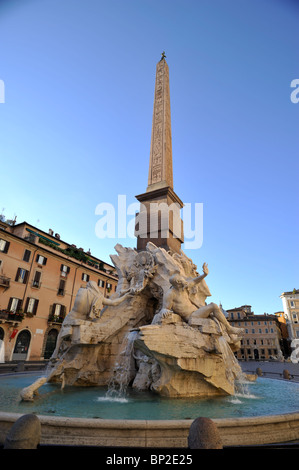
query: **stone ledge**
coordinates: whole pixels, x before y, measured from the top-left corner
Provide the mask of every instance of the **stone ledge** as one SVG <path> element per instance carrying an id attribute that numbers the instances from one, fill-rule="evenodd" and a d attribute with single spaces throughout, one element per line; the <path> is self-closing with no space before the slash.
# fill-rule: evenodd
<path id="1" fill-rule="evenodd" d="M 150 447 L 187 448 L 189 429 L 194 420 L 110 420 L 38 416 L 41 422 L 41 445 L 101 446 L 122 447 L 139 447 L 143 448 Z M 299 440 L 299 413 L 289 413 L 289 414 L 260 417 L 220 419 L 213 420 L 217 426 L 224 446 L 246 446 L 285 443 Z M 4 443 L 7 434 L 13 424 L 22 414 L 0 412 L 0 443 Z"/>

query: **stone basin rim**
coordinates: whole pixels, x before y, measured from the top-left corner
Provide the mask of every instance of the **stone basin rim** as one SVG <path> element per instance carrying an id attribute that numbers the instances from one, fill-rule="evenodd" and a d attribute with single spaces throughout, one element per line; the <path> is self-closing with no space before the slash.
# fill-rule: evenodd
<path id="1" fill-rule="evenodd" d="M 141 420 L 61 417 L 48 416 L 36 414 L 41 423 L 41 445 L 78 446 L 117 447 L 135 447 L 144 448 L 148 447 L 155 448 L 163 447 L 168 448 L 188 448 L 188 439 L 189 429 L 194 419 L 168 420 Z M 213 420 L 218 428 L 224 446 L 241 447 L 295 442 L 299 442 L 299 411 L 284 414 L 236 418 L 219 418 Z M 26 413 L 18 413 L 0 412 L 0 441 L 3 443 L 8 432 L 15 421 Z"/>
<path id="2" fill-rule="evenodd" d="M 137 427 L 141 427 L 153 425 L 149 427 L 159 426 L 164 427 L 166 426 L 170 428 L 176 427 L 179 425 L 185 427 L 189 427 L 190 425 L 196 418 L 179 419 L 159 420 L 133 419 L 119 419 L 87 418 L 63 416 L 52 416 L 35 413 L 17 413 L 0 411 L 0 419 L 5 418 L 10 419 L 13 421 L 26 414 L 35 414 L 41 421 L 58 422 L 63 422 L 67 424 L 78 425 L 86 423 L 95 424 L 97 423 L 109 427 L 115 425 L 125 425 L 135 423 Z M 299 419 L 299 410 L 293 412 L 280 414 L 253 416 L 249 417 L 229 418 L 211 418 L 216 424 L 224 426 L 236 424 L 240 425 L 243 423 L 254 423 L 260 421 L 270 422 L 285 421 L 291 421 Z"/>

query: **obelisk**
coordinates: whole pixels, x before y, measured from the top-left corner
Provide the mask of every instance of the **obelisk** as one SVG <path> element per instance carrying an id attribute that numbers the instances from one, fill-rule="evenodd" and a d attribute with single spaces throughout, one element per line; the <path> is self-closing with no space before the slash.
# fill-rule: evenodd
<path id="1" fill-rule="evenodd" d="M 145 193 L 136 196 L 137 200 L 141 203 L 140 212 L 137 216 L 136 220 L 137 250 L 144 250 L 149 241 L 153 242 L 156 246 L 164 248 L 169 251 L 179 252 L 183 241 L 183 224 L 180 217 L 180 210 L 184 205 L 173 189 L 172 141 L 171 132 L 171 122 L 169 76 L 169 69 L 163 51 L 161 59 L 156 66 L 156 75 L 154 101 L 152 127 L 148 181 L 148 185 Z"/>

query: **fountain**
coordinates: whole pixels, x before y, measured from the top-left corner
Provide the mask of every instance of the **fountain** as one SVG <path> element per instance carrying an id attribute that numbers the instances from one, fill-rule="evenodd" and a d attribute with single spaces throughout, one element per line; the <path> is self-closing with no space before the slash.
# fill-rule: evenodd
<path id="1" fill-rule="evenodd" d="M 134 414 L 139 400 L 134 401 L 128 416 L 118 419 L 53 416 L 41 416 L 42 438 L 47 444 L 153 447 L 186 447 L 188 432 L 194 417 L 180 415 L 171 419 L 153 419 L 154 401 L 166 403 L 166 417 L 171 415 L 168 403 L 182 404 L 181 409 L 189 409 L 190 400 L 200 404 L 207 404 L 210 411 L 221 400 L 227 398 L 234 407 L 241 389 L 244 396 L 244 375 L 233 353 L 240 348 L 242 329 L 232 327 L 216 304 L 207 302 L 210 292 L 205 280 L 210 271 L 204 262 L 201 275 L 192 261 L 180 248 L 184 239 L 179 211 L 183 204 L 173 189 L 170 113 L 168 70 L 164 54 L 157 66 L 149 177 L 146 193 L 136 196 L 141 203 L 140 213 L 136 218 L 138 223 L 137 250 L 117 244 L 111 259 L 118 273 L 117 291 L 109 298 L 105 298 L 95 282 L 88 282 L 85 288 L 79 289 L 72 309 L 63 322 L 55 350 L 45 374 L 21 390 L 22 404 L 35 405 L 41 387 L 61 386 L 61 398 L 71 399 L 67 393 L 70 387 L 86 396 L 86 391 L 96 389 L 101 402 L 121 401 L 129 406 L 132 395 L 150 397 L 150 412 L 148 416 Z M 299 439 L 299 414 L 295 413 L 291 416 L 273 416 L 215 419 L 225 445 L 248 445 Z M 19 415 L 1 413 L 2 434 Z M 147 227 L 147 222 L 157 211 L 157 203 L 164 204 L 162 214 L 156 225 Z M 163 224 L 170 214 L 165 208 L 172 207 L 171 223 L 165 235 Z M 197 406 L 196 413 L 210 413 Z M 105 389 L 104 395 L 98 392 Z"/>
<path id="2" fill-rule="evenodd" d="M 86 288 L 79 289 L 73 308 L 64 321 L 46 376 L 21 392 L 22 400 L 32 400 L 37 389 L 46 382 L 60 383 L 64 386 L 105 386 L 125 388 L 130 384 L 138 390 L 150 390 L 162 396 L 173 397 L 210 397 L 232 395 L 235 391 L 235 380 L 240 379 L 241 369 L 233 353 L 240 345 L 242 329 L 232 327 L 216 304 L 206 304 L 205 300 L 210 293 L 205 280 L 209 272 L 207 265 L 203 264 L 203 274 L 199 275 L 194 264 L 183 252 L 172 254 L 150 242 L 144 251 L 139 252 L 119 245 L 115 247 L 118 255 L 110 256 L 118 272 L 119 280 L 114 299 L 105 299 L 95 283 L 89 282 Z"/>

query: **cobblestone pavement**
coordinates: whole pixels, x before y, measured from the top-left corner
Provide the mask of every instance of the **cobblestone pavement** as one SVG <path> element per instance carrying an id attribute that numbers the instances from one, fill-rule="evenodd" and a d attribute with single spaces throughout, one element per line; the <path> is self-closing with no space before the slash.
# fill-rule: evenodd
<path id="1" fill-rule="evenodd" d="M 290 362 L 266 361 L 239 361 L 240 366 L 244 372 L 250 372 L 255 373 L 257 368 L 260 368 L 265 375 L 269 377 L 278 378 L 282 378 L 283 371 L 286 370 L 289 372 L 292 377 L 291 380 L 299 383 L 299 364 L 294 364 Z"/>

